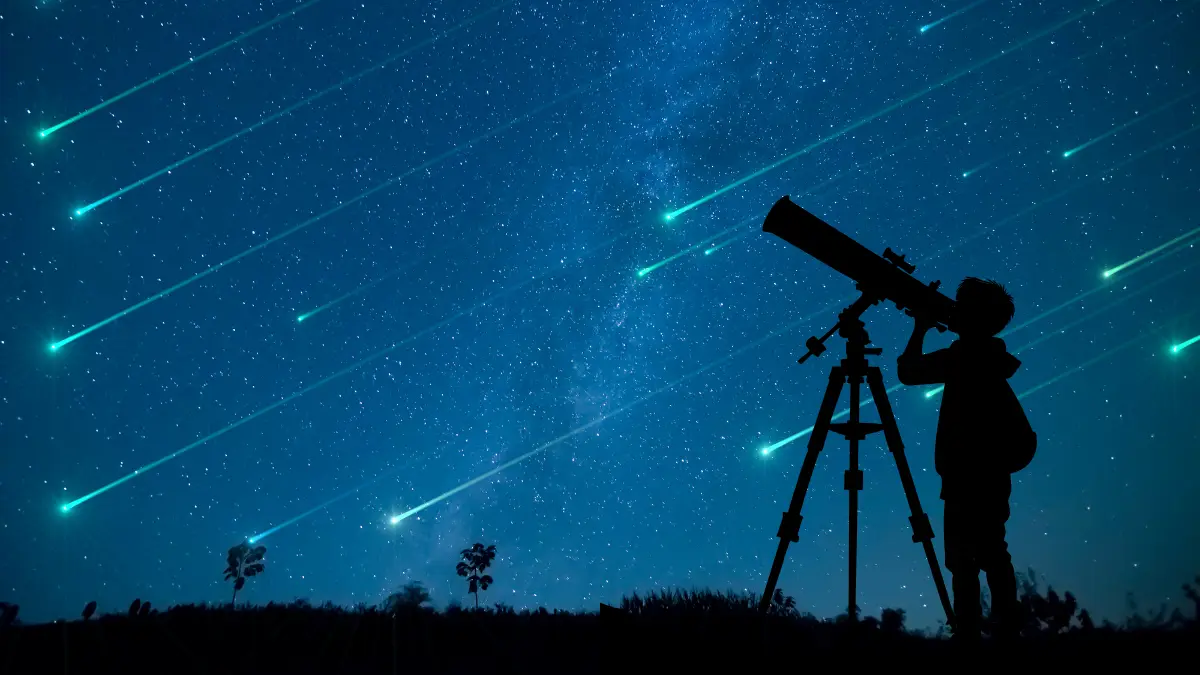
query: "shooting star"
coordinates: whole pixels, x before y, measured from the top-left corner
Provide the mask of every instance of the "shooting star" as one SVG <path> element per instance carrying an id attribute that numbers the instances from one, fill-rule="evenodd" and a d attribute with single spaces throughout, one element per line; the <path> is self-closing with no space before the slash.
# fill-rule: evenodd
<path id="1" fill-rule="evenodd" d="M 669 221 L 730 191 L 822 146 L 935 91 L 981 68 L 1097 11 L 1116 0 L 1098 0 L 1094 5 L 1044 29 L 1012 45 L 949 76 L 930 86 L 861 119 L 801 149 L 743 177 L 697 200 L 666 214 L 664 218 Z"/>
<path id="2" fill-rule="evenodd" d="M 1171 348 L 1171 354 L 1178 354 L 1188 347 L 1200 341 L 1200 334 L 1183 342 L 1175 344 Z"/>
<path id="3" fill-rule="evenodd" d="M 38 132 L 38 138 L 45 139 L 52 134 L 105 108 L 140 90 L 150 86 L 161 80 L 209 57 L 322 1 L 320 0 L 310 0 L 305 3 L 249 30 L 236 37 L 185 61 L 166 71 L 159 74 L 62 122 L 43 129 Z"/>
<path id="4" fill-rule="evenodd" d="M 343 209 L 391 187 L 409 177 L 422 172 L 512 127 L 569 98 L 591 89 L 613 74 L 609 74 L 530 111 L 452 148 L 422 163 L 395 177 L 261 242 L 174 285 L 64 339 L 50 344 L 50 351 L 56 351 L 68 344 L 92 332 L 151 304 L 239 260 L 286 238 Z"/>
<path id="5" fill-rule="evenodd" d="M 762 216 L 756 215 L 744 220 L 739 223 L 713 235 L 704 239 L 697 243 L 664 259 L 649 266 L 639 269 L 637 273 L 637 277 L 644 277 L 656 270 L 702 247 L 715 240 L 727 235 L 731 232 L 745 227 L 753 221 L 761 220 Z"/>
<path id="6" fill-rule="evenodd" d="M 704 255 L 710 255 L 723 248 L 735 242 L 744 238 L 754 231 L 749 231 L 738 234 L 705 250 Z"/>
<path id="7" fill-rule="evenodd" d="M 308 312 L 297 315 L 297 322 L 303 322 L 315 315 L 340 303 L 349 298 L 362 293 L 372 288 L 382 282 L 392 278 L 416 265 L 416 261 L 403 266 L 396 270 L 367 283 L 363 284 L 352 290 Z"/>
<path id="8" fill-rule="evenodd" d="M 967 170 L 962 173 L 962 178 L 967 178 L 976 173 L 990 166 L 1001 159 L 1004 156 L 993 159 Z"/>
<path id="9" fill-rule="evenodd" d="M 471 24 L 513 2 L 515 0 L 508 0 L 468 18 L 447 30 L 421 41 L 390 57 L 352 75 L 331 86 L 305 98 L 270 115 L 249 126 L 179 160 L 141 179 L 91 203 L 74 210 L 74 216 L 80 217 L 100 206 L 179 168 L 227 144 L 344 87 L 368 74 L 390 65 L 403 57 L 461 30 Z"/>
<path id="10" fill-rule="evenodd" d="M 1169 248 L 1194 236 L 1200 235 L 1200 226 L 1194 229 L 1121 264 L 1106 270 L 1102 273 L 1103 278 L 1107 279 L 1127 268 L 1128 268 L 1150 258 L 1164 250 Z"/>
<path id="11" fill-rule="evenodd" d="M 924 33 L 941 24 L 967 12 L 988 0 L 978 0 L 950 14 L 930 23 L 924 25 L 920 27 L 919 32 Z"/>
<path id="12" fill-rule="evenodd" d="M 1196 94 L 1198 90 L 1193 90 L 1162 105 L 1143 115 L 1137 115 L 1133 119 L 1110 130 L 1109 131 L 1067 151 L 1063 152 L 1063 158 L 1069 158 L 1081 151 L 1113 135 L 1131 127 L 1143 121 Z"/>
<path id="13" fill-rule="evenodd" d="M 375 477 L 347 491 L 342 492 L 298 515 L 288 519 L 275 526 L 253 536 L 248 539 L 249 543 L 253 544 L 285 528 L 295 524 L 375 484 L 384 478 L 396 475 L 399 470 L 391 470 Z"/>

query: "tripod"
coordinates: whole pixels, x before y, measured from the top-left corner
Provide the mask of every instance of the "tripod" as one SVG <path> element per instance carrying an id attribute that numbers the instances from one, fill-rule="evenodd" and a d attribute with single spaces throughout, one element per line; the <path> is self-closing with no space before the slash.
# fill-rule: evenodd
<path id="1" fill-rule="evenodd" d="M 831 369 L 829 380 L 807 447 L 807 451 L 788 510 L 784 512 L 778 531 L 779 542 L 760 607 L 764 612 L 770 607 L 780 572 L 790 543 L 799 541 L 798 533 L 802 519 L 800 512 L 818 459 L 830 430 L 841 435 L 849 441 L 850 467 L 844 474 L 844 487 L 849 493 L 849 547 L 848 616 L 857 621 L 858 607 L 856 600 L 858 513 L 858 492 L 863 489 L 863 473 L 859 468 L 859 444 L 870 432 L 883 431 L 888 448 L 894 457 L 912 515 L 909 519 L 913 530 L 912 542 L 922 544 L 949 626 L 954 624 L 953 611 L 932 541 L 934 535 L 927 515 L 923 512 L 903 449 L 903 445 L 884 385 L 880 368 L 869 364 L 866 356 L 882 354 L 882 348 L 869 348 L 870 340 L 860 315 L 880 300 L 865 292 L 862 296 L 840 313 L 838 323 L 818 341 L 814 336 L 807 341 L 808 352 L 798 360 L 801 364 L 810 356 L 819 356 L 826 348 L 823 343 L 836 332 L 846 340 L 846 357 Z M 880 423 L 861 423 L 859 414 L 861 385 L 865 377 L 880 418 Z M 849 422 L 831 423 L 842 388 L 848 381 L 850 389 Z"/>

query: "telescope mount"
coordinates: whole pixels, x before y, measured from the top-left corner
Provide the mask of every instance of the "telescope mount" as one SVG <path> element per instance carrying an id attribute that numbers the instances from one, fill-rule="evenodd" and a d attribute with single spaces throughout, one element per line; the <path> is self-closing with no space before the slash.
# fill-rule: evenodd
<path id="1" fill-rule="evenodd" d="M 858 518 L 858 492 L 863 489 L 863 473 L 859 468 L 859 443 L 872 433 L 882 430 L 887 445 L 895 460 L 911 513 L 912 541 L 922 544 L 949 627 L 954 625 L 953 610 L 932 541 L 934 534 L 927 515 L 923 512 L 905 455 L 902 442 L 879 367 L 869 364 L 867 357 L 882 355 L 882 349 L 869 347 L 870 341 L 861 314 L 881 299 L 858 286 L 863 295 L 839 314 L 837 324 L 821 338 L 810 337 L 806 343 L 808 352 L 798 360 L 802 364 L 811 356 L 818 356 L 827 349 L 823 343 L 836 332 L 845 340 L 846 357 L 830 369 L 828 384 L 807 445 L 807 451 L 788 509 L 783 515 L 778 531 L 779 542 L 760 607 L 764 613 L 770 608 L 778 579 L 790 543 L 799 541 L 799 529 L 803 518 L 800 513 L 817 461 L 830 431 L 842 435 L 849 443 L 849 469 L 844 472 L 844 487 L 849 493 L 849 530 L 848 615 L 853 622 L 859 618 L 856 598 Z M 861 386 L 865 378 L 881 421 L 874 423 L 860 421 Z M 832 418 L 843 387 L 849 383 L 849 421 L 833 423 Z"/>

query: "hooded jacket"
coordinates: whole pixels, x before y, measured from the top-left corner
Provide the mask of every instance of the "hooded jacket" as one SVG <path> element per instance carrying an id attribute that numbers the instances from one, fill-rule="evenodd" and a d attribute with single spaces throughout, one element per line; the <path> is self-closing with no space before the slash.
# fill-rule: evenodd
<path id="1" fill-rule="evenodd" d="M 943 499 L 947 484 L 962 485 L 971 489 L 995 488 L 1006 493 L 1012 488 L 1010 475 L 1001 462 L 1005 448 L 996 447 L 997 430 L 1010 421 L 1004 419 L 1003 395 L 1011 395 L 1006 381 L 1020 368 L 1021 362 L 1007 351 L 1003 340 L 995 337 L 979 338 L 959 338 L 947 348 L 924 354 L 902 354 L 897 361 L 899 381 L 906 385 L 915 385 L 944 383 L 935 446 L 935 469 L 943 479 Z"/>

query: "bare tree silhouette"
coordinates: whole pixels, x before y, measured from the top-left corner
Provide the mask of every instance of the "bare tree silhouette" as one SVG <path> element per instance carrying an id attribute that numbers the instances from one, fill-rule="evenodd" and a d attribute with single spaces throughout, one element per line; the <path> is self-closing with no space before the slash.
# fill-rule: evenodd
<path id="1" fill-rule="evenodd" d="M 477 543 L 468 549 L 464 549 L 461 553 L 463 560 L 457 564 L 457 575 L 466 577 L 469 583 L 469 593 L 475 594 L 475 608 L 478 609 L 478 593 L 481 589 L 486 591 L 493 582 L 493 577 L 482 573 L 492 564 L 496 556 L 496 545 L 490 545 L 485 548 L 482 543 Z"/>

